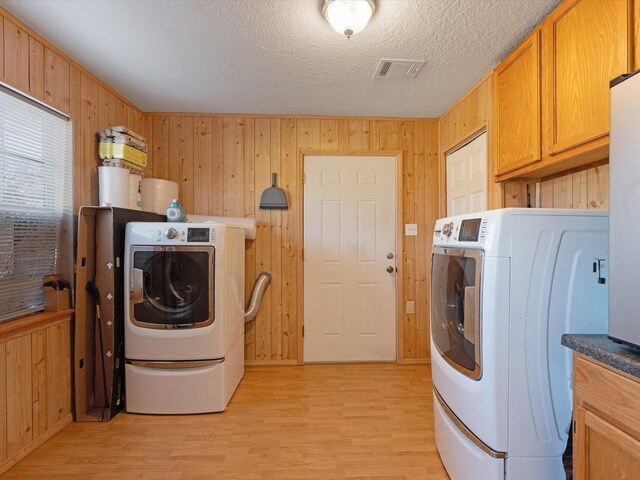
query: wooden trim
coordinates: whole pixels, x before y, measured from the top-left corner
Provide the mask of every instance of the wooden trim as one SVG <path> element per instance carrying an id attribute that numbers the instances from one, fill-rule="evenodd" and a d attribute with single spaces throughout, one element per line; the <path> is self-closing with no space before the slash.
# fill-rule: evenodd
<path id="1" fill-rule="evenodd" d="M 245 360 L 245 367 L 254 367 L 275 366 L 298 366 L 298 360 Z"/>
<path id="2" fill-rule="evenodd" d="M 584 165 L 578 166 L 578 167 L 566 170 L 543 177 L 534 180 L 541 182 L 555 179 L 565 177 L 572 174 L 588 170 L 594 168 L 609 164 L 609 158 L 600 160 Z M 526 178 L 518 181 L 523 181 L 528 183 L 531 179 Z"/>
<path id="3" fill-rule="evenodd" d="M 481 125 L 480 125 L 468 135 L 460 141 L 455 144 L 447 149 L 443 152 L 445 160 L 445 173 L 446 171 L 446 156 L 451 154 L 470 143 L 482 134 L 487 132 L 487 122 L 485 122 Z"/>
<path id="4" fill-rule="evenodd" d="M 609 135 L 607 134 L 591 142 L 576 147 L 559 154 L 547 156 L 543 160 L 519 169 L 495 176 L 496 181 L 499 182 L 521 178 L 544 178 L 560 173 L 608 159 L 609 155 Z"/>
<path id="5" fill-rule="evenodd" d="M 396 161 L 396 350 L 396 360 L 398 364 L 403 364 L 404 360 L 404 330 L 403 326 L 404 304 L 404 298 L 403 294 L 404 290 L 404 223 L 403 172 L 403 151 L 401 150 L 395 153 Z"/>
<path id="6" fill-rule="evenodd" d="M 26 445 L 4 461 L 0 463 L 0 476 L 7 472 L 11 468 L 47 441 L 73 422 L 73 418 L 72 413 L 66 416 L 37 439 Z"/>
<path id="7" fill-rule="evenodd" d="M 298 149 L 296 170 L 298 175 L 297 182 L 297 205 L 298 211 L 296 216 L 297 246 L 297 310 L 297 365 L 304 365 L 303 348 L 303 331 L 304 323 L 303 319 L 304 311 L 304 297 L 303 278 L 304 270 L 303 257 L 304 235 L 303 221 L 304 219 L 304 194 L 303 190 L 304 186 L 304 173 L 303 169 L 304 161 L 304 154 L 302 149 Z"/>
<path id="8" fill-rule="evenodd" d="M 441 218 L 445 216 L 446 208 L 446 156 L 443 150 L 443 124 L 442 120 L 444 116 L 443 114 L 438 124 L 438 180 L 439 193 L 438 204 L 438 213 L 437 218 Z"/>
<path id="9" fill-rule="evenodd" d="M 63 310 L 65 311 L 53 312 L 40 312 L 4 322 L 0 324 L 0 341 L 4 342 L 13 337 L 20 336 L 29 333 L 34 330 L 48 327 L 61 322 L 68 321 L 74 313 L 74 309 Z"/>
<path id="10" fill-rule="evenodd" d="M 247 118 L 292 119 L 348 120 L 385 121 L 410 121 L 433 122 L 438 122 L 439 118 L 425 117 L 403 117 L 347 116 L 323 115 L 299 114 L 286 114 L 282 113 L 276 114 L 263 113 L 259 114 L 247 113 L 233 113 L 219 112 L 213 113 L 191 112 L 144 112 L 144 115 L 152 117 L 156 116 L 160 117 L 167 116 L 194 117 L 224 117 Z"/>
<path id="11" fill-rule="evenodd" d="M 640 66 L 640 48 L 635 46 L 636 41 L 640 41 L 640 2 L 636 0 L 633 3 L 633 10 L 632 14 L 633 22 L 631 29 L 631 39 L 630 43 L 633 47 L 633 57 L 632 70 L 637 70 Z"/>
<path id="12" fill-rule="evenodd" d="M 608 139 L 609 135 L 609 132 L 601 133 L 596 133 L 588 132 L 581 135 L 581 137 L 576 137 L 566 140 L 562 143 L 557 143 L 552 146 L 550 152 L 550 156 L 559 156 L 566 152 L 582 147 L 582 146 L 591 144 L 603 139 Z"/>
<path id="13" fill-rule="evenodd" d="M 401 150 L 357 150 L 339 149 L 335 150 L 319 149 L 301 149 L 302 156 L 388 156 L 401 157 L 404 152 Z"/>
<path id="14" fill-rule="evenodd" d="M 615 369 L 610 365 L 600 361 L 592 357 L 583 354 L 574 351 L 573 358 L 574 365 L 580 364 L 584 367 L 586 361 L 587 369 L 589 364 L 592 364 L 603 368 L 609 372 L 620 376 L 635 382 L 640 383 L 640 379 L 637 377 L 621 370 Z"/>
<path id="15" fill-rule="evenodd" d="M 430 359 L 428 358 L 417 358 L 413 359 L 405 359 L 402 364 L 405 365 L 430 365 L 431 363 Z"/>
<path id="16" fill-rule="evenodd" d="M 635 61 L 635 57 L 636 47 L 634 39 L 635 31 L 634 32 L 635 22 L 635 14 L 634 9 L 637 5 L 637 0 L 627 0 L 627 66 L 629 72 L 634 71 Z"/>
<path id="17" fill-rule="evenodd" d="M 303 181 L 305 156 L 378 156 L 395 157 L 396 161 L 396 291 L 396 360 L 398 364 L 404 364 L 403 338 L 403 324 L 402 320 L 403 308 L 403 268 L 404 262 L 403 247 L 403 221 L 404 217 L 403 200 L 403 150 L 349 150 L 341 149 L 335 150 L 299 149 L 297 158 L 298 184 L 297 190 L 298 194 L 297 232 L 298 236 L 298 279 L 297 283 L 298 301 L 298 326 L 297 330 L 298 340 L 298 365 L 304 365 L 303 346 L 304 340 L 302 334 L 304 323 L 304 271 L 303 256 L 304 234 L 304 186 Z"/>
<path id="18" fill-rule="evenodd" d="M 78 69 L 84 74 L 99 84 L 108 91 L 137 111 L 141 114 L 145 113 L 134 104 L 107 84 L 70 57 L 63 51 L 54 45 L 13 15 L 3 8 L 0 7 L 0 15 L 7 19 L 18 26 L 30 36 L 43 44 L 42 45 L 58 55 L 72 66 Z"/>

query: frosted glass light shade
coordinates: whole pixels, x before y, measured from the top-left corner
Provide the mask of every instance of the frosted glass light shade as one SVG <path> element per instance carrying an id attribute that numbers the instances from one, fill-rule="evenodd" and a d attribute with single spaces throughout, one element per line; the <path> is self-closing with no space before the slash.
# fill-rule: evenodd
<path id="1" fill-rule="evenodd" d="M 368 23 L 375 9 L 375 5 L 374 0 L 324 0 L 323 7 L 323 13 L 328 22 L 335 31 L 348 37 L 358 33 L 364 29 Z"/>

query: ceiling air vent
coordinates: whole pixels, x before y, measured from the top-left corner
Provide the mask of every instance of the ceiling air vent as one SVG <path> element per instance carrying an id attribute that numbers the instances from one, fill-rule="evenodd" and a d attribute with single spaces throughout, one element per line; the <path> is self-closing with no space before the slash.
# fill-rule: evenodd
<path id="1" fill-rule="evenodd" d="M 411 79 L 415 77 L 424 65 L 426 62 L 422 60 L 396 60 L 382 59 L 379 64 L 374 75 L 374 78 L 386 78 L 407 79 Z"/>

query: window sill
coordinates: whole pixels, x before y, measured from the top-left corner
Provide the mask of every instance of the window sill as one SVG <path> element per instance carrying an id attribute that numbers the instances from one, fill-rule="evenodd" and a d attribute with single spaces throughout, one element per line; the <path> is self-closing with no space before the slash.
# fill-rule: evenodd
<path id="1" fill-rule="evenodd" d="M 0 324 L 0 342 L 4 341 L 11 337 L 19 336 L 33 330 L 38 330 L 71 317 L 74 313 L 74 309 L 52 312 L 39 312 L 10 320 Z"/>

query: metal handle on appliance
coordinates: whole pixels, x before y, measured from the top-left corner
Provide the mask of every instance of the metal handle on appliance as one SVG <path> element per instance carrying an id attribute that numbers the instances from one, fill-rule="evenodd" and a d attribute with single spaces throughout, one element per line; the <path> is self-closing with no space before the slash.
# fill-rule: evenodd
<path id="1" fill-rule="evenodd" d="M 143 297 L 144 279 L 143 270 L 134 268 L 132 270 L 131 281 L 130 296 L 132 304 L 143 303 Z"/>
<path id="2" fill-rule="evenodd" d="M 433 392 L 437 402 L 447 416 L 454 424 L 462 434 L 463 434 L 481 450 L 492 458 L 501 459 L 507 458 L 507 453 L 494 450 L 477 437 L 455 414 L 445 402 L 434 386 Z"/>
<path id="3" fill-rule="evenodd" d="M 127 364 L 145 368 L 168 369 L 197 368 L 211 366 L 223 363 L 225 359 L 221 358 L 222 359 L 204 360 L 176 361 L 166 361 L 144 360 L 133 360 L 127 359 L 125 363 Z"/>

